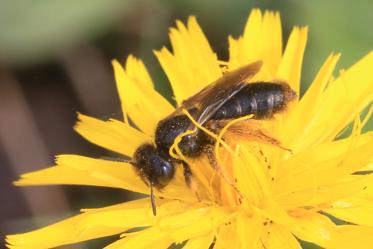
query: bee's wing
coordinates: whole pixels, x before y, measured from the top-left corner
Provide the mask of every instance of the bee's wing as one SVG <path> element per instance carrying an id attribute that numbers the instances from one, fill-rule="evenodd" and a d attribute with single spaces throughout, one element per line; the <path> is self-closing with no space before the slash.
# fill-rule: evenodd
<path id="1" fill-rule="evenodd" d="M 228 138 L 232 139 L 237 142 L 238 141 L 244 141 L 242 140 L 251 141 L 257 141 L 257 142 L 275 146 L 280 148 L 291 152 L 291 150 L 285 146 L 278 140 L 271 135 L 270 134 L 270 128 L 265 126 L 262 121 L 251 119 L 247 119 L 249 120 L 244 120 L 230 125 L 223 136 L 224 138 Z M 227 125 L 233 120 L 231 119 L 223 119 L 221 120 L 212 120 L 208 122 L 206 126 L 209 129 L 213 129 L 214 133 L 218 133 Z"/>
<path id="2" fill-rule="evenodd" d="M 246 81 L 255 76 L 260 69 L 262 65 L 262 61 L 258 61 L 246 65 L 226 73 L 221 77 L 201 90 L 201 91 L 182 102 L 181 106 L 171 115 L 178 113 L 183 109 L 190 111 L 194 119 L 200 124 L 204 124 L 223 104 L 236 94 L 246 85 Z"/>

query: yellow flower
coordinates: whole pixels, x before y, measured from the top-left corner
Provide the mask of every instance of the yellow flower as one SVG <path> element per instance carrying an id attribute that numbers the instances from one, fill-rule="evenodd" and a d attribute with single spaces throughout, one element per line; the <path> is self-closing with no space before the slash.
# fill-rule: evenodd
<path id="1" fill-rule="evenodd" d="M 331 54 L 325 61 L 305 95 L 287 111 L 271 120 L 263 121 L 263 127 L 268 131 L 292 152 L 280 148 L 239 138 L 219 140 L 219 144 L 226 142 L 228 146 L 217 146 L 216 152 L 225 174 L 235 180 L 239 193 L 211 167 L 205 157 L 190 160 L 200 199 L 186 186 L 179 166 L 175 179 L 161 192 L 156 192 L 158 216 L 153 216 L 149 198 L 142 199 L 102 208 L 82 210 L 82 214 L 31 232 L 7 236 L 8 248 L 49 248 L 105 236 L 120 234 L 120 239 L 106 247 L 111 249 L 128 248 L 168 248 L 171 244 L 186 241 L 185 248 L 245 248 L 271 249 L 276 248 L 300 248 L 300 240 L 309 242 L 324 248 L 371 248 L 373 244 L 373 183 L 371 175 L 373 154 L 373 133 L 360 133 L 372 110 L 361 120 L 359 112 L 373 100 L 373 53 L 371 53 L 334 79 L 333 70 L 339 58 L 339 54 Z M 224 72 L 257 60 L 263 61 L 262 69 L 252 81 L 286 81 L 299 94 L 302 60 L 307 38 L 307 28 L 294 27 L 283 52 L 280 17 L 278 13 L 252 10 L 242 37 L 229 39 L 229 49 L 230 57 L 228 62 L 219 61 L 193 16 L 188 19 L 187 26 L 177 21 L 177 27 L 169 30 L 173 51 L 163 48 L 155 53 L 170 81 L 178 104 L 221 76 Z M 174 110 L 173 106 L 154 90 L 152 80 L 142 62 L 129 55 L 124 70 L 117 60 L 113 62 L 118 91 L 121 99 L 125 122 L 115 120 L 103 121 L 80 114 L 76 130 L 89 141 L 112 151 L 131 157 L 138 146 L 144 143 L 153 141 L 156 124 Z M 23 175 L 16 185 L 74 184 L 113 187 L 148 194 L 150 189 L 140 179 L 130 164 L 75 155 L 62 155 L 57 157 L 56 166 Z M 337 139 L 340 132 L 353 121 L 353 129 L 347 138 Z M 134 123 L 138 130 L 129 125 L 127 115 Z M 143 228 L 132 232 L 132 228 Z"/>

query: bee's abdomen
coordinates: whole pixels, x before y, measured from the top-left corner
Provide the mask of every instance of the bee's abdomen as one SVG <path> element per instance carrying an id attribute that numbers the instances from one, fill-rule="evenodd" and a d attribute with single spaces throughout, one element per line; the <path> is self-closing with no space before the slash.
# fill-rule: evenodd
<path id="1" fill-rule="evenodd" d="M 211 119 L 226 119 L 242 117 L 246 115 L 253 114 L 255 119 L 260 119 L 269 118 L 273 116 L 273 114 L 281 110 L 285 107 L 286 103 L 286 99 L 284 85 L 276 83 L 258 82 L 256 83 L 247 84 L 242 90 L 229 100 L 213 115 Z"/>

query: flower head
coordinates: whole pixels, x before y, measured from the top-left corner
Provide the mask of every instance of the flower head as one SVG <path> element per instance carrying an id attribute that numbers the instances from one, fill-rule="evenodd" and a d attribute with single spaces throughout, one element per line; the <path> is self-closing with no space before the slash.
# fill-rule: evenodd
<path id="1" fill-rule="evenodd" d="M 185 248 L 258 248 L 300 248 L 300 239 L 327 248 L 370 248 L 373 243 L 373 183 L 371 173 L 373 133 L 360 133 L 373 109 L 362 119 L 359 113 L 373 100 L 373 52 L 335 78 L 332 73 L 340 56 L 332 53 L 325 61 L 305 95 L 284 112 L 267 121 L 247 122 L 247 130 L 260 129 L 269 137 L 281 142 L 281 146 L 229 133 L 228 129 L 224 129 L 218 134 L 212 134 L 216 141 L 215 152 L 216 159 L 221 167 L 220 171 L 213 168 L 205 155 L 195 159 L 184 157 L 192 169 L 197 195 L 185 183 L 180 166 L 173 181 L 160 192 L 156 192 L 158 215 L 153 217 L 150 201 L 146 198 L 102 208 L 82 210 L 81 214 L 32 232 L 7 236 L 8 248 L 48 248 L 120 233 L 120 238 L 106 248 L 168 248 L 171 244 L 186 242 Z M 307 38 L 307 28 L 294 27 L 283 52 L 280 17 L 278 13 L 252 10 L 242 37 L 236 39 L 229 37 L 229 61 L 219 61 L 193 16 L 188 19 L 187 26 L 178 21 L 176 27 L 169 30 L 173 51 L 163 48 L 155 53 L 171 83 L 177 105 L 221 76 L 225 72 L 258 60 L 263 62 L 261 69 L 250 81 L 287 82 L 299 95 L 302 61 Z M 155 129 L 158 122 L 174 111 L 174 107 L 154 90 L 152 81 L 143 63 L 130 55 L 124 68 L 116 61 L 112 61 L 124 116 L 124 122 L 116 120 L 103 121 L 80 114 L 76 129 L 80 134 L 93 143 L 131 158 L 136 150 L 143 143 L 153 143 Z M 72 184 L 113 187 L 148 194 L 150 189 L 138 176 L 130 163 L 90 158 L 76 155 L 62 155 L 57 157 L 56 166 L 23 175 L 16 185 Z M 352 122 L 354 127 L 347 138 L 337 139 L 341 131 Z M 250 116 L 231 121 L 230 125 L 250 120 Z M 134 233 L 132 228 L 142 228 Z M 128 119 L 132 120 L 135 126 L 129 124 Z M 342 226 L 336 220 L 344 221 Z"/>

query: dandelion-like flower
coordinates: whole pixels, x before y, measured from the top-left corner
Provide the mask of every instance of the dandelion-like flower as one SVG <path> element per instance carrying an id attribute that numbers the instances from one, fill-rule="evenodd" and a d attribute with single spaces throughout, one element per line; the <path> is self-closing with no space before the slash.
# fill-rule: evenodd
<path id="1" fill-rule="evenodd" d="M 333 78 L 334 68 L 340 56 L 332 53 L 325 61 L 306 93 L 286 111 L 269 120 L 261 121 L 261 128 L 291 151 L 273 145 L 239 137 L 226 137 L 221 140 L 221 134 L 216 134 L 215 152 L 224 174 L 219 174 L 211 166 L 205 155 L 196 159 L 186 159 L 191 166 L 199 198 L 186 185 L 180 167 L 171 183 L 160 192 L 155 192 L 158 214 L 153 216 L 149 197 L 103 208 L 85 209 L 79 215 L 31 232 L 7 236 L 8 248 L 49 248 L 116 234 L 121 235 L 117 241 L 106 247 L 111 249 L 128 248 L 168 248 L 171 244 L 185 243 L 184 248 L 301 248 L 300 241 L 306 241 L 324 248 L 370 248 L 373 244 L 373 183 L 371 173 L 373 134 L 360 132 L 370 116 L 372 109 L 362 118 L 360 112 L 373 100 L 373 53 L 370 53 L 350 68 Z M 258 60 L 264 62 L 261 71 L 250 81 L 285 81 L 299 94 L 302 60 L 307 38 L 307 28 L 294 27 L 283 52 L 280 17 L 278 13 L 252 10 L 242 37 L 236 39 L 229 37 L 229 62 L 219 61 L 193 16 L 188 19 L 187 26 L 177 21 L 177 27 L 169 30 L 173 51 L 163 48 L 155 53 L 171 83 L 177 105 L 221 76 L 225 72 Z M 136 150 L 143 143 L 153 143 L 155 128 L 158 122 L 176 109 L 154 90 L 152 80 L 142 62 L 129 55 L 124 69 L 117 60 L 113 62 L 117 86 L 124 114 L 124 122 L 116 120 L 103 121 L 80 114 L 75 129 L 90 142 L 131 158 Z M 113 187 L 148 194 L 150 189 L 139 177 L 130 163 L 90 158 L 77 155 L 59 155 L 56 161 L 56 166 L 23 175 L 15 184 L 20 185 L 68 184 Z M 352 122 L 352 130 L 346 138 L 339 138 L 339 134 Z M 234 181 L 235 189 L 223 175 Z M 136 128 L 129 124 L 128 117 L 132 120 Z"/>

